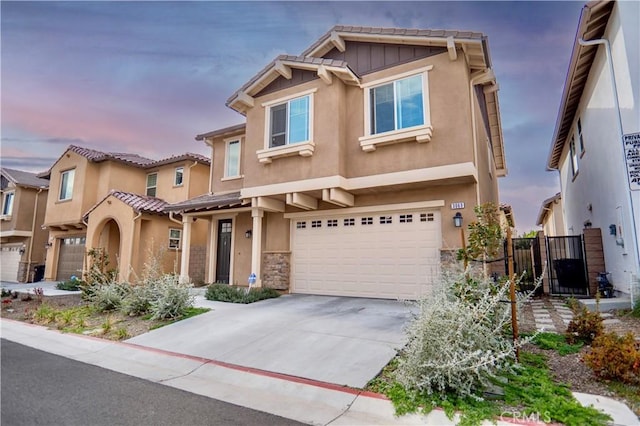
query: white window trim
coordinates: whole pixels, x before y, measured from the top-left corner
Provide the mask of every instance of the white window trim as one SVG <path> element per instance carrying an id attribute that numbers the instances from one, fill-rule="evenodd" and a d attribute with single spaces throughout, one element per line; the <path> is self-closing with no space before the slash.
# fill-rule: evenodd
<path id="1" fill-rule="evenodd" d="M 6 221 L 11 220 L 14 206 L 15 202 L 15 190 L 10 190 L 12 191 L 7 191 L 2 193 L 2 202 L 0 214 L 0 220 L 4 220 Z M 12 194 L 10 206 L 7 213 L 5 215 L 5 209 L 7 198 Z"/>
<path id="2" fill-rule="evenodd" d="M 265 108 L 264 148 L 256 152 L 259 162 L 266 164 L 271 163 L 273 159 L 295 155 L 299 155 L 305 157 L 312 156 L 315 148 L 315 143 L 313 142 L 314 128 L 314 93 L 317 92 L 317 88 L 311 89 L 262 103 L 262 107 Z M 303 97 L 309 96 L 309 140 L 272 148 L 269 146 L 270 142 L 271 126 L 271 107 L 282 104 L 291 100 Z"/>
<path id="3" fill-rule="evenodd" d="M 73 199 L 73 194 L 75 183 L 75 168 L 71 168 L 60 172 L 60 184 L 58 190 L 58 201 L 60 202 L 69 201 Z M 61 198 L 61 197 L 63 178 L 64 175 L 70 173 L 68 172 L 73 172 L 74 177 L 73 180 L 74 181 L 71 187 L 70 196 L 67 198 Z"/>
<path id="4" fill-rule="evenodd" d="M 225 144 L 224 170 L 224 175 L 221 181 L 234 180 L 239 179 L 244 177 L 241 171 L 241 159 L 242 151 L 243 137 L 238 137 L 234 138 L 229 138 L 224 140 Z M 228 175 L 228 169 L 229 147 L 232 142 L 238 142 L 239 146 L 238 157 L 238 175 Z"/>
<path id="5" fill-rule="evenodd" d="M 579 154 L 576 149 L 575 136 L 576 135 L 572 135 L 569 141 L 569 165 L 571 170 L 572 176 L 575 179 L 579 172 Z"/>
<path id="6" fill-rule="evenodd" d="M 156 192 L 154 196 L 152 197 L 157 197 L 157 193 L 158 183 L 157 178 L 158 180 L 158 172 L 151 172 L 146 175 L 145 186 L 145 195 L 147 196 L 151 196 L 149 195 L 148 194 L 148 190 L 152 188 L 155 188 Z M 156 182 L 155 186 L 148 186 L 149 179 L 148 181 L 148 179 L 150 175 L 154 175 L 155 174 L 156 176 Z"/>
<path id="7" fill-rule="evenodd" d="M 182 244 L 182 229 L 178 228 L 169 228 L 168 237 L 169 235 L 168 242 L 168 249 L 171 250 L 181 250 Z M 171 240 L 175 240 L 177 239 L 178 241 L 178 247 L 170 247 Z M 173 238 L 171 235 L 172 231 L 178 231 L 179 233 L 179 238 Z"/>
<path id="8" fill-rule="evenodd" d="M 180 187 L 184 186 L 185 172 L 185 167 L 183 166 L 179 166 L 174 169 L 174 187 Z M 179 170 L 181 170 L 182 174 L 182 182 L 178 184 L 176 181 L 177 179 L 177 175 Z"/>
<path id="9" fill-rule="evenodd" d="M 360 145 L 363 151 L 368 152 L 374 151 L 380 146 L 416 140 L 419 143 L 429 142 L 431 140 L 433 129 L 431 122 L 429 93 L 428 72 L 434 67 L 430 65 L 425 67 L 362 84 L 364 100 L 364 127 L 363 136 L 359 138 Z M 370 90 L 375 87 L 419 74 L 422 74 L 424 111 L 423 125 L 375 134 L 371 134 L 371 113 Z"/>

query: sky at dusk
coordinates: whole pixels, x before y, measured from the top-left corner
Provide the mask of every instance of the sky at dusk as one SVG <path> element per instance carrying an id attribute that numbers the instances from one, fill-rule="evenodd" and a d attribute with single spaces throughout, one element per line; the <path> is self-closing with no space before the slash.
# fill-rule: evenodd
<path id="1" fill-rule="evenodd" d="M 336 24 L 349 25 L 474 31 L 486 33 L 497 80 L 509 176 L 500 180 L 500 201 L 513 205 L 518 234 L 534 229 L 541 202 L 559 191 L 557 172 L 546 172 L 546 163 L 582 3 L 577 1 L 493 2 L 211 2 L 0 2 L 0 6 L 1 56 L 1 166 L 37 172 L 47 170 L 70 143 L 108 152 L 132 152 L 155 159 L 186 152 L 211 154 L 202 142 L 195 142 L 194 135 L 243 122 L 245 118 L 225 106 L 225 100 L 279 54 L 298 55 Z"/>

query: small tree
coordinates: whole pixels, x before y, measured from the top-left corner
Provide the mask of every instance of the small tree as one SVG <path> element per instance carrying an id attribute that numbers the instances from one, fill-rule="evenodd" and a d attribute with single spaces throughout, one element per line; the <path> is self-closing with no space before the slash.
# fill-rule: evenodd
<path id="1" fill-rule="evenodd" d="M 474 211 L 478 219 L 468 224 L 469 234 L 467 246 L 459 250 L 458 255 L 458 259 L 467 261 L 472 260 L 480 260 L 487 263 L 498 256 L 503 240 L 503 230 L 500 223 L 498 209 L 496 205 L 489 202 L 474 207 Z"/>

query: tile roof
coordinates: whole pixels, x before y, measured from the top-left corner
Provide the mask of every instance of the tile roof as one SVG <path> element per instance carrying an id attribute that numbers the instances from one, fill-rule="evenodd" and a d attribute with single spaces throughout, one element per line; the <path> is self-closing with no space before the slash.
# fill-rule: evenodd
<path id="1" fill-rule="evenodd" d="M 208 194 L 203 195 L 184 201 L 168 205 L 164 209 L 166 212 L 171 211 L 182 211 L 203 210 L 227 208 L 236 206 L 240 206 L 244 204 L 243 200 L 240 197 L 240 192 L 234 192 L 232 193 L 224 194 L 220 195 Z"/>
<path id="2" fill-rule="evenodd" d="M 70 145 L 67 149 L 82 156 L 83 156 L 89 160 L 95 162 L 99 162 L 111 160 L 127 163 L 139 167 L 147 166 L 155 161 L 135 154 L 127 153 L 108 153 L 74 145 Z"/>
<path id="3" fill-rule="evenodd" d="M 208 138 L 217 137 L 228 135 L 239 132 L 244 132 L 246 128 L 246 123 L 239 124 L 220 129 L 219 129 L 202 134 L 197 135 L 195 138 L 198 141 L 204 140 Z"/>
<path id="4" fill-rule="evenodd" d="M 85 213 L 84 217 L 86 217 L 109 197 L 112 196 L 129 206 L 137 213 L 144 213 L 166 215 L 164 208 L 170 204 L 165 201 L 158 198 L 116 190 L 111 190 L 106 196 Z"/>
<path id="5" fill-rule="evenodd" d="M 185 153 L 183 154 L 175 155 L 161 160 L 155 161 L 147 166 L 147 168 L 170 164 L 182 161 L 195 161 L 207 165 L 211 164 L 210 158 L 203 155 L 198 154 L 194 153 Z"/>
<path id="6" fill-rule="evenodd" d="M 5 168 L 0 169 L 1 174 L 7 178 L 8 180 L 16 185 L 37 188 L 49 188 L 49 180 L 45 179 L 39 178 L 37 174 L 18 170 Z"/>

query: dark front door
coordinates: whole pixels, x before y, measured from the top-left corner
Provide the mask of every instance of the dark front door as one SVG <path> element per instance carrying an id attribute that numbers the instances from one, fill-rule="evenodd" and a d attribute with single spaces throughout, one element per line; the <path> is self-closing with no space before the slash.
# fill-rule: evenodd
<path id="1" fill-rule="evenodd" d="M 231 237 L 232 235 L 232 219 L 222 220 L 218 222 L 217 253 L 216 278 L 216 282 L 229 284 L 230 274 Z"/>

